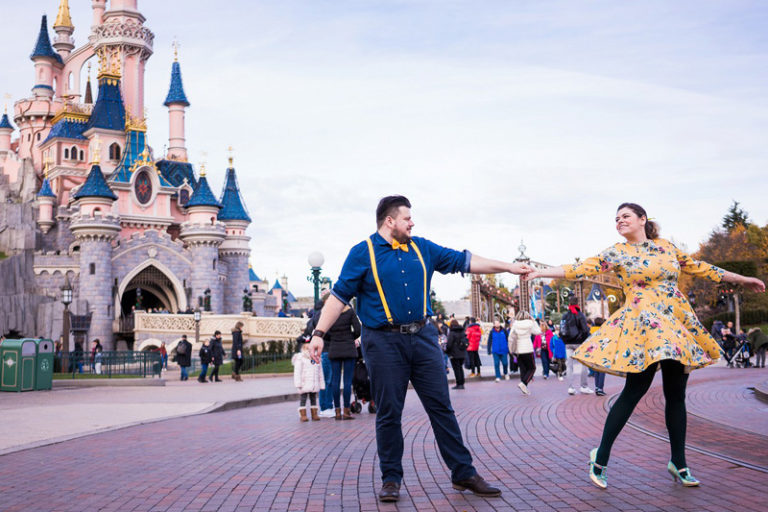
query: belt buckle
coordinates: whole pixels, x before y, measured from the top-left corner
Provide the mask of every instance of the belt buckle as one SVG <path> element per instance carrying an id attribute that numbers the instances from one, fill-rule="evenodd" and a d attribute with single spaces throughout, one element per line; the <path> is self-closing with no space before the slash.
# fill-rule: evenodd
<path id="1" fill-rule="evenodd" d="M 403 324 L 399 326 L 399 332 L 402 334 L 411 334 L 411 333 L 410 329 L 412 324 Z"/>

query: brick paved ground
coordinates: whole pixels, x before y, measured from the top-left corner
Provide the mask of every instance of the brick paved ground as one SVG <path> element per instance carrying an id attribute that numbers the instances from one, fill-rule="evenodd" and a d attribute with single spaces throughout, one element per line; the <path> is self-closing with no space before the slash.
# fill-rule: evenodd
<path id="1" fill-rule="evenodd" d="M 409 392 L 404 418 L 405 444 L 405 480 L 400 503 L 383 505 L 376 501 L 379 479 L 373 432 L 373 416 L 364 411 L 355 422 L 298 423 L 295 404 L 276 404 L 142 425 L 0 456 L 0 510 L 110 511 L 345 510 L 483 510 L 620 510 L 624 512 L 661 510 L 732 511 L 763 510 L 767 470 L 747 469 L 716 457 L 689 451 L 689 462 L 703 487 L 688 489 L 674 484 L 666 471 L 668 444 L 634 428 L 626 428 L 616 443 L 609 468 L 609 490 L 594 488 L 586 479 L 588 451 L 597 444 L 605 414 L 604 397 L 566 395 L 566 383 L 536 377 L 529 397 L 521 396 L 514 381 L 469 383 L 466 390 L 453 395 L 459 420 L 480 472 L 503 489 L 502 498 L 484 499 L 451 490 L 448 472 L 439 458 L 428 423 L 414 392 Z M 746 370 L 708 369 L 694 373 L 691 382 L 691 409 L 712 413 L 703 422 L 691 421 L 691 439 L 707 439 L 730 450 L 725 441 L 745 432 L 719 420 L 720 404 L 737 414 L 765 418 L 767 405 L 739 392 L 753 383 Z M 641 405 L 632 421 L 645 428 L 659 430 L 658 398 L 656 387 Z M 751 447 L 753 458 L 768 467 L 765 419 L 756 419 L 749 433 L 763 438 L 761 445 Z M 608 394 L 618 392 L 623 381 L 608 376 Z M 717 381 L 723 381 L 730 395 L 722 397 Z M 735 395 L 740 396 L 738 406 L 726 403 Z"/>

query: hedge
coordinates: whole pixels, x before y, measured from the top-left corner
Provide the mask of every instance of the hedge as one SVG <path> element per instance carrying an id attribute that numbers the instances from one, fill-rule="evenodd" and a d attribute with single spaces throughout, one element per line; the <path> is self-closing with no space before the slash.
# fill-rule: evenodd
<path id="1" fill-rule="evenodd" d="M 764 309 L 757 310 L 751 310 L 741 311 L 740 317 L 742 325 L 757 325 L 765 323 L 768 323 L 768 310 Z M 729 320 L 735 322 L 735 312 L 722 312 L 714 315 L 702 321 L 706 328 L 710 331 L 715 320 L 719 320 L 726 324 Z"/>

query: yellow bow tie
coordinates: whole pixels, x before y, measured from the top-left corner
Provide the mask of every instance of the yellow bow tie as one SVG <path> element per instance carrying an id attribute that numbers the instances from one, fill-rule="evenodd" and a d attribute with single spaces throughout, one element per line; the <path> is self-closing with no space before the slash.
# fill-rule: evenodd
<path id="1" fill-rule="evenodd" d="M 408 252 L 409 248 L 407 244 L 402 244 L 397 241 L 397 240 L 393 239 L 392 244 L 392 249 L 395 250 L 400 249 L 404 251 L 404 252 Z"/>

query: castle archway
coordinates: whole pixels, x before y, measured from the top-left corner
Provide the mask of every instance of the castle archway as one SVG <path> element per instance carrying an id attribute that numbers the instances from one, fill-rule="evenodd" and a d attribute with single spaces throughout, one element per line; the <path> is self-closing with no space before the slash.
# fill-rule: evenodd
<path id="1" fill-rule="evenodd" d="M 142 263 L 135 268 L 124 277 L 118 288 L 118 299 L 121 305 L 120 309 L 123 316 L 129 315 L 133 307 L 140 305 L 142 309 L 163 309 L 173 313 L 180 311 L 184 311 L 187 307 L 186 295 L 182 284 L 168 268 L 158 261 L 150 260 Z"/>

